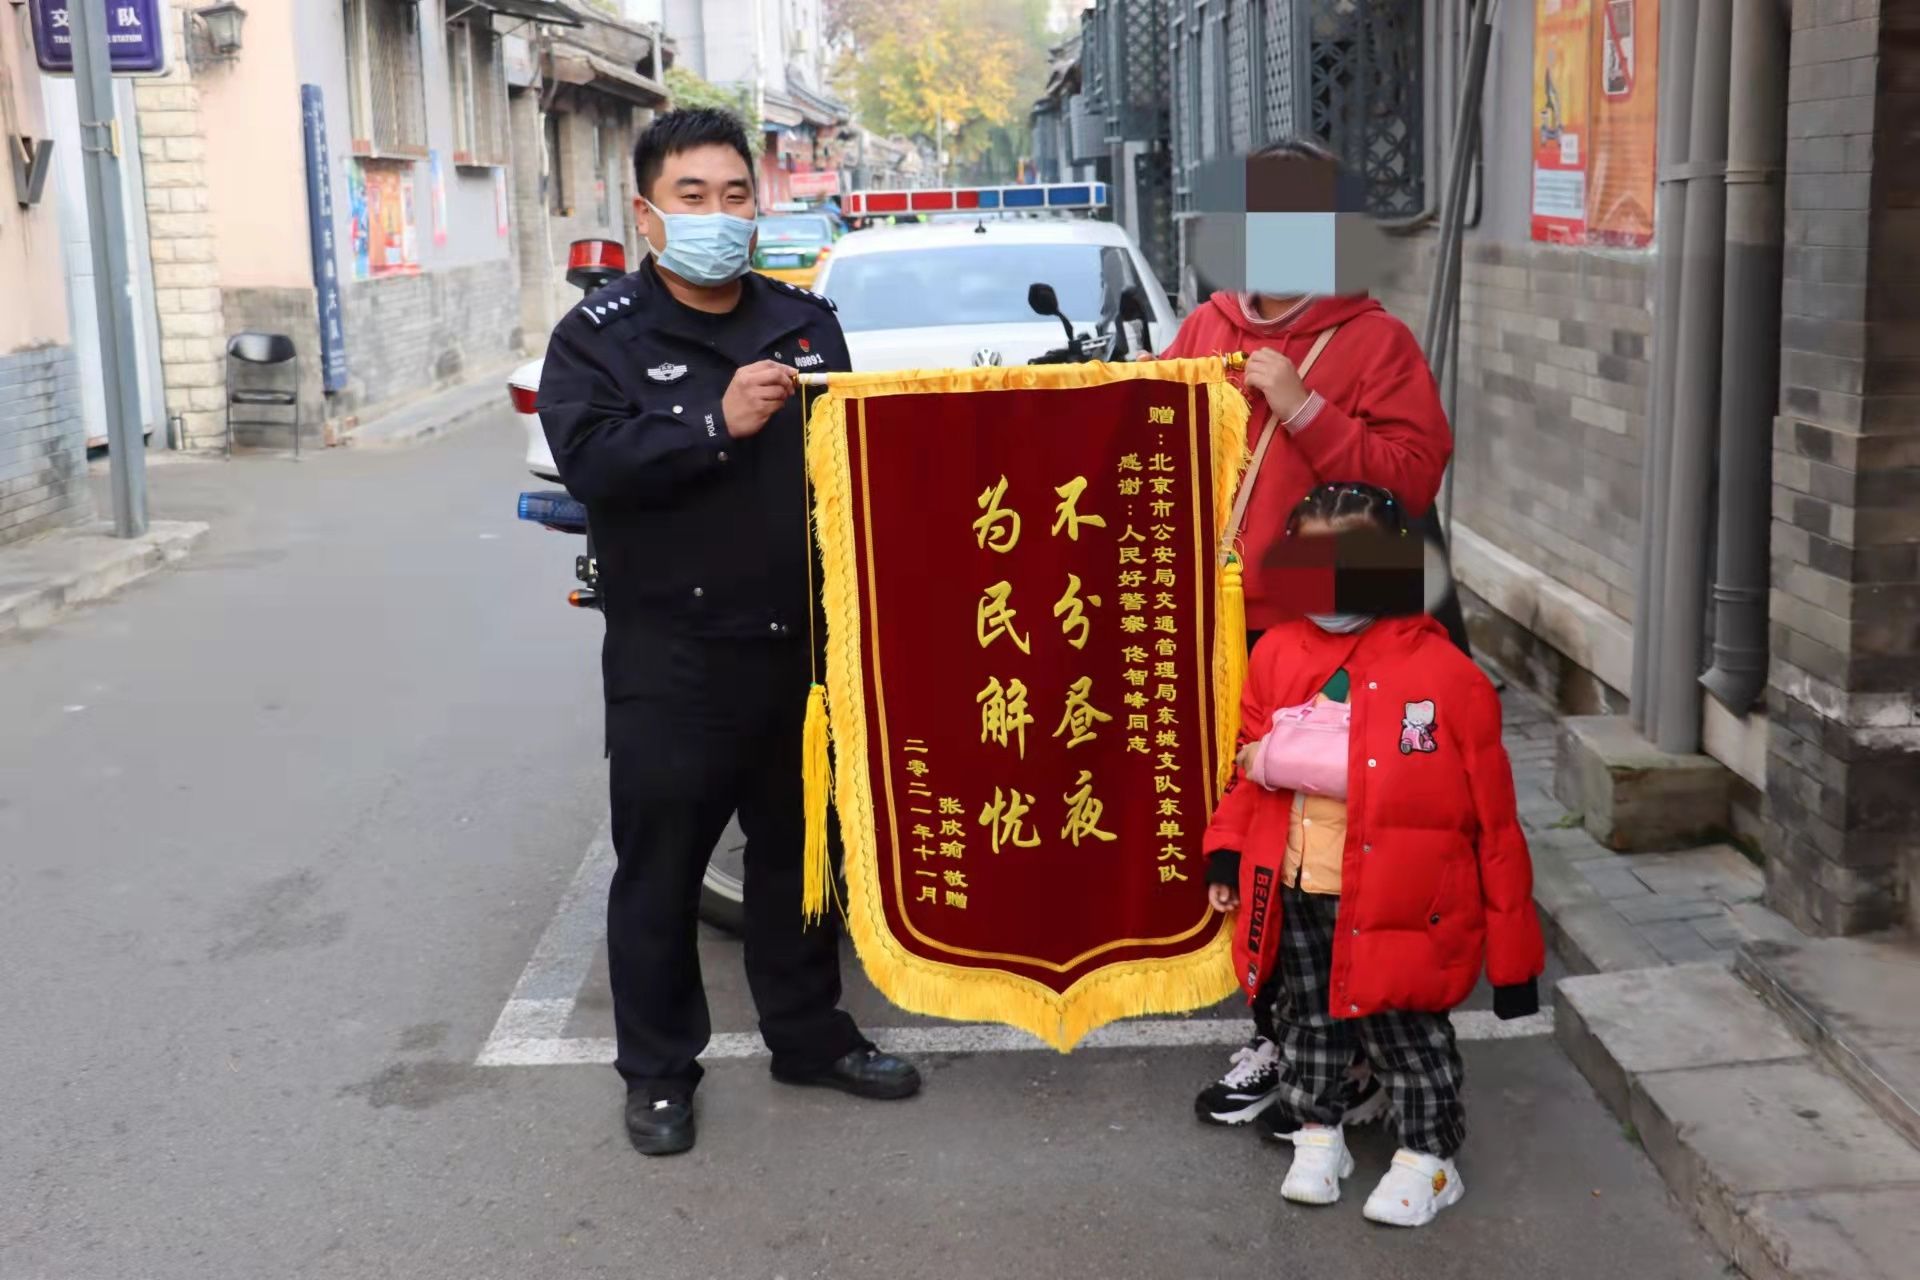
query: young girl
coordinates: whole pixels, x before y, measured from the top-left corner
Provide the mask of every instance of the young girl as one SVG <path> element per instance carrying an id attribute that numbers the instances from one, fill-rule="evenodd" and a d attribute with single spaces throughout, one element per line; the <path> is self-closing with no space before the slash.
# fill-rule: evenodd
<path id="1" fill-rule="evenodd" d="M 1364 1052 L 1391 1100 L 1403 1145 L 1364 1208 L 1366 1218 L 1391 1225 L 1422 1226 L 1464 1194 L 1454 1159 L 1465 1133 L 1460 1093 L 1463 1071 L 1448 1013 L 1474 990 L 1484 967 L 1495 987 L 1495 1012 L 1503 1019 L 1533 1014 L 1545 954 L 1531 893 L 1531 867 L 1501 736 L 1499 703 L 1490 682 L 1431 618 L 1324 614 L 1286 621 L 1266 631 L 1251 655 L 1243 703 L 1241 768 L 1206 831 L 1210 890 L 1216 910 L 1237 911 L 1235 959 L 1249 994 L 1277 967 L 1284 995 L 1278 1011 L 1278 1123 L 1300 1125 L 1282 1195 L 1301 1204 L 1332 1204 L 1355 1167 L 1341 1130 L 1342 1082 L 1357 1052 Z M 1355 530 L 1404 531 L 1401 509 L 1385 491 L 1362 484 L 1326 484 L 1311 490 L 1288 522 L 1288 538 L 1329 538 Z"/>

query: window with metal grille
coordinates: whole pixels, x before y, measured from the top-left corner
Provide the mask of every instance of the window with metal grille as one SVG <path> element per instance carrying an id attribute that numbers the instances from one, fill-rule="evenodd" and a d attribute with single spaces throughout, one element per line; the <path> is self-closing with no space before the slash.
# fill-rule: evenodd
<path id="1" fill-rule="evenodd" d="M 427 154 L 427 135 L 419 7 L 415 0 L 344 0 L 354 153 L 358 154 L 418 158 Z"/>
<path id="2" fill-rule="evenodd" d="M 483 14 L 448 23 L 446 29 L 449 86 L 454 130 L 454 161 L 458 165 L 491 166 L 507 164 L 509 156 L 506 91 L 502 40 L 491 28 L 489 18 Z"/>

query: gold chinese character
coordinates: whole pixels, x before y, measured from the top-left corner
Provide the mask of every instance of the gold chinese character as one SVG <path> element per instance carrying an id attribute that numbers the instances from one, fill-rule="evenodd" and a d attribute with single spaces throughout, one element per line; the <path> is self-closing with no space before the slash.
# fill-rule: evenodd
<path id="1" fill-rule="evenodd" d="M 931 838 L 934 834 L 932 828 L 926 824 L 922 823 L 913 825 L 912 832 L 913 836 L 918 839 L 923 841 Z"/>
<path id="2" fill-rule="evenodd" d="M 1078 594 L 1081 584 L 1079 576 L 1069 573 L 1067 588 L 1063 595 L 1053 606 L 1053 617 L 1062 618 L 1061 629 L 1071 646 L 1077 649 L 1084 649 L 1091 627 L 1090 621 L 1084 616 L 1083 603 Z M 1101 604 L 1100 596 L 1088 595 L 1084 602 L 1098 608 Z"/>
<path id="3" fill-rule="evenodd" d="M 967 909 L 968 897 L 966 893 L 949 889 L 945 896 L 946 905 L 961 910 Z"/>
<path id="4" fill-rule="evenodd" d="M 1174 420 L 1175 409 L 1171 406 L 1149 406 L 1149 424 L 1172 424 Z"/>
<path id="5" fill-rule="evenodd" d="M 1144 551 L 1136 546 L 1124 546 L 1119 549 L 1119 564 L 1145 564 Z"/>
<path id="6" fill-rule="evenodd" d="M 1143 736 L 1133 736 L 1128 739 L 1127 751 L 1142 754 L 1151 754 L 1147 739 Z"/>
<path id="7" fill-rule="evenodd" d="M 955 869 L 949 869 L 944 872 L 944 882 L 947 887 L 962 889 L 968 887 L 966 875 L 963 871 Z"/>
<path id="8" fill-rule="evenodd" d="M 937 886 L 932 885 L 920 886 L 917 901 L 928 902 L 937 904 L 939 899 Z"/>
<path id="9" fill-rule="evenodd" d="M 1144 686 L 1148 678 L 1147 672 L 1139 669 L 1128 669 L 1123 672 L 1123 679 L 1136 688 Z"/>
<path id="10" fill-rule="evenodd" d="M 1155 794 L 1180 793 L 1182 790 L 1171 777 L 1156 775 L 1155 780 Z"/>
<path id="11" fill-rule="evenodd" d="M 1118 585 L 1124 589 L 1137 588 L 1145 584 L 1146 577 L 1143 571 L 1136 570 L 1122 571 L 1118 576 Z"/>
<path id="12" fill-rule="evenodd" d="M 1169 749 L 1178 749 L 1177 731 L 1170 729 L 1164 729 L 1157 733 L 1155 741 L 1157 747 Z"/>
<path id="13" fill-rule="evenodd" d="M 1140 456 L 1134 453 L 1122 455 L 1117 468 L 1122 471 L 1140 471 L 1142 467 Z"/>
<path id="14" fill-rule="evenodd" d="M 1159 633 L 1170 634 L 1177 634 L 1176 619 L 1171 615 L 1162 614 L 1155 617 L 1154 622 L 1154 630 Z"/>
<path id="15" fill-rule="evenodd" d="M 1003 554 L 1010 551 L 1017 543 L 1021 529 L 1021 518 L 1017 512 L 1000 504 L 1009 486 L 1004 474 L 996 484 L 983 491 L 977 499 L 977 504 L 985 514 L 973 522 L 978 544 L 982 549 L 990 549 Z"/>
<path id="16" fill-rule="evenodd" d="M 929 771 L 929 765 L 923 760 L 915 759 L 908 762 L 906 767 L 908 772 L 915 777 L 925 777 Z"/>
<path id="17" fill-rule="evenodd" d="M 1175 572 L 1168 568 L 1161 568 L 1154 571 L 1153 582 L 1154 587 L 1174 588 L 1177 584 Z"/>
<path id="18" fill-rule="evenodd" d="M 1190 877 L 1180 872 L 1179 867 L 1169 864 L 1163 864 L 1158 867 L 1160 883 L 1171 883 L 1175 881 L 1188 881 Z"/>
<path id="19" fill-rule="evenodd" d="M 1175 469 L 1171 456 L 1163 452 L 1156 452 L 1148 463 L 1148 470 L 1155 472 L 1171 472 Z"/>
<path id="20" fill-rule="evenodd" d="M 1177 701 L 1178 697 L 1177 686 L 1171 683 L 1158 683 L 1153 697 L 1162 701 Z"/>
<path id="21" fill-rule="evenodd" d="M 1174 657 L 1178 651 L 1178 645 L 1175 640 L 1168 638 L 1162 638 L 1156 641 L 1155 648 L 1156 654 L 1161 657 Z"/>
<path id="22" fill-rule="evenodd" d="M 1062 719 L 1052 736 L 1070 735 L 1067 745 L 1069 749 L 1095 739 L 1097 724 L 1111 721 L 1112 716 L 1091 705 L 1091 678 L 1082 676 L 1070 686 Z"/>
<path id="23" fill-rule="evenodd" d="M 956 840 L 943 842 L 939 850 L 940 856 L 956 859 L 962 858 L 964 854 L 964 843 Z"/>
<path id="24" fill-rule="evenodd" d="M 1129 524 L 1117 540 L 1124 542 L 1145 542 L 1145 538 Z"/>
<path id="25" fill-rule="evenodd" d="M 1118 491 L 1121 496 L 1136 496 L 1140 494 L 1142 489 L 1142 480 L 1137 477 L 1125 477 L 1118 482 Z"/>
<path id="26" fill-rule="evenodd" d="M 951 836 L 962 836 L 964 832 L 962 824 L 958 819 L 947 818 L 942 820 L 939 834 L 944 837 Z"/>
<path id="27" fill-rule="evenodd" d="M 992 851 L 997 855 L 1004 846 L 1023 848 L 1036 847 L 1041 839 L 1024 820 L 1033 802 L 1032 795 L 1023 795 L 1016 789 L 1004 793 L 996 786 L 994 800 L 983 808 L 977 823 L 989 829 Z"/>
<path id="28" fill-rule="evenodd" d="M 1155 540 L 1160 541 L 1168 541 L 1173 538 L 1175 531 L 1172 526 L 1165 524 L 1157 524 L 1152 527 L 1152 533 Z"/>
<path id="29" fill-rule="evenodd" d="M 1157 761 L 1156 768 L 1169 773 L 1177 772 L 1180 767 L 1173 752 L 1159 752 Z"/>
<path id="30" fill-rule="evenodd" d="M 1176 663 L 1169 661 L 1156 662 L 1154 669 L 1154 676 L 1158 679 L 1177 679 Z"/>
<path id="31" fill-rule="evenodd" d="M 1157 545 L 1151 549 L 1154 562 L 1163 564 L 1170 563 L 1177 558 L 1177 552 L 1169 545 Z"/>
<path id="32" fill-rule="evenodd" d="M 1130 714 L 1128 718 L 1128 732 L 1146 732 L 1149 727 L 1149 717 L 1143 714 Z"/>
<path id="33" fill-rule="evenodd" d="M 1159 838 L 1171 840 L 1178 840 L 1183 834 L 1182 828 L 1178 822 L 1169 820 L 1159 824 L 1156 834 Z M 1178 846 L 1169 846 L 1170 849 Z"/>
<path id="34" fill-rule="evenodd" d="M 1120 601 L 1121 609 L 1129 611 L 1142 611 L 1145 606 L 1145 593 L 1129 592 L 1121 594 Z"/>
<path id="35" fill-rule="evenodd" d="M 1001 746 L 1016 745 L 1020 756 L 1024 758 L 1025 727 L 1035 722 L 1027 709 L 1027 689 L 1022 681 L 1012 678 L 1004 688 L 997 677 L 992 677 L 985 688 L 975 698 L 981 706 L 981 743 L 994 742 Z"/>
<path id="36" fill-rule="evenodd" d="M 961 814 L 964 810 L 959 800 L 952 797 L 942 797 L 939 803 L 939 812 L 944 815 Z"/>
<path id="37" fill-rule="evenodd" d="M 1061 833 L 1062 837 L 1069 839 L 1077 847 L 1083 837 L 1091 837 L 1109 843 L 1117 838 L 1114 834 L 1099 829 L 1098 824 L 1104 807 L 1102 802 L 1094 797 L 1091 784 L 1091 771 L 1082 770 L 1076 784 L 1077 789 L 1063 797 L 1069 806 L 1069 814 Z"/>
<path id="38" fill-rule="evenodd" d="M 1176 816 L 1180 815 L 1179 801 L 1170 798 L 1161 800 L 1158 805 L 1158 813 L 1163 816 Z"/>
<path id="39" fill-rule="evenodd" d="M 1080 515 L 1076 504 L 1088 485 L 1085 476 L 1074 478 L 1055 490 L 1063 499 L 1056 507 L 1056 519 L 1050 531 L 1050 536 L 1058 536 L 1064 527 L 1070 540 L 1077 541 L 1081 525 L 1104 528 L 1106 523 L 1103 517 L 1096 515 Z"/>
<path id="40" fill-rule="evenodd" d="M 1139 709 L 1143 708 L 1147 705 L 1148 699 L 1144 693 L 1138 690 L 1127 692 L 1123 698 L 1124 704 L 1132 708 Z"/>
<path id="41" fill-rule="evenodd" d="M 1170 843 L 1163 847 L 1158 856 L 1158 862 L 1185 862 L 1186 854 L 1178 844 Z"/>
<path id="42" fill-rule="evenodd" d="M 1004 633 L 1022 653 L 1030 653 L 1029 640 L 1013 629 L 1013 621 L 1018 611 L 1008 605 L 1012 588 L 1010 583 L 1004 580 L 988 588 L 977 604 L 976 617 L 977 636 L 982 649 Z"/>
<path id="43" fill-rule="evenodd" d="M 1172 490 L 1173 482 L 1170 478 L 1162 477 L 1155 477 L 1149 483 L 1150 491 L 1155 495 L 1168 495 Z"/>
<path id="44" fill-rule="evenodd" d="M 1120 620 L 1120 628 L 1123 633 L 1130 634 L 1136 634 L 1145 633 L 1148 629 L 1147 619 L 1143 616 L 1138 614 L 1124 614 Z"/>
<path id="45" fill-rule="evenodd" d="M 1144 648 L 1136 645 L 1132 645 L 1122 648 L 1122 661 L 1131 664 L 1144 664 L 1147 660 L 1147 654 Z"/>
<path id="46" fill-rule="evenodd" d="M 1172 501 L 1164 499 L 1157 499 L 1149 505 L 1152 515 L 1158 519 L 1166 519 L 1171 517 L 1175 505 Z"/>
<path id="47" fill-rule="evenodd" d="M 1158 708 L 1156 723 L 1162 725 L 1172 725 L 1177 723 L 1177 713 L 1173 708 L 1167 707 Z"/>

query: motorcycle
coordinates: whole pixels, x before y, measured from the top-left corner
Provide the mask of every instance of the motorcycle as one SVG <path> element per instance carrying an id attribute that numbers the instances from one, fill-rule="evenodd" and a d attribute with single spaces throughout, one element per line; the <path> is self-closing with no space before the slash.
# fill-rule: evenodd
<path id="1" fill-rule="evenodd" d="M 578 609 L 602 610 L 601 587 L 586 507 L 563 489 L 539 489 L 520 492 L 517 503 L 517 516 L 554 532 L 585 539 L 584 551 L 574 557 L 574 574 L 579 585 L 568 593 L 567 602 Z M 735 936 L 744 928 L 744 836 L 731 824 L 711 858 L 703 878 L 699 904 L 700 919 Z M 584 240 L 571 244 L 566 280 L 585 296 L 626 274 L 624 249 L 616 241 Z M 527 419 L 533 415 L 538 381 L 530 366 L 510 379 L 510 394 L 517 412 Z M 538 478 L 557 479 L 557 475 L 531 467 Z M 537 434 L 538 424 L 534 421 L 529 429 Z"/>

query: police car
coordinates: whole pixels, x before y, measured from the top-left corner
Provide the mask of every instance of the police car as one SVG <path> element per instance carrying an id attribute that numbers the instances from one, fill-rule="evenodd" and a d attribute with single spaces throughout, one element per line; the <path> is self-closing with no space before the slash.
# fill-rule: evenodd
<path id="1" fill-rule="evenodd" d="M 853 192 L 844 199 L 848 217 L 931 216 L 928 224 L 871 228 L 842 237 L 813 287 L 836 303 L 856 372 L 1026 363 L 1063 346 L 1068 322 L 1081 356 L 1090 359 L 1125 359 L 1143 350 L 1160 351 L 1172 341 L 1178 325 L 1164 287 L 1123 227 L 1087 216 L 1107 207 L 1106 184 L 1082 183 Z M 1058 302 L 1057 316 L 1036 315 L 1028 296 L 1035 284 L 1049 285 Z"/>

